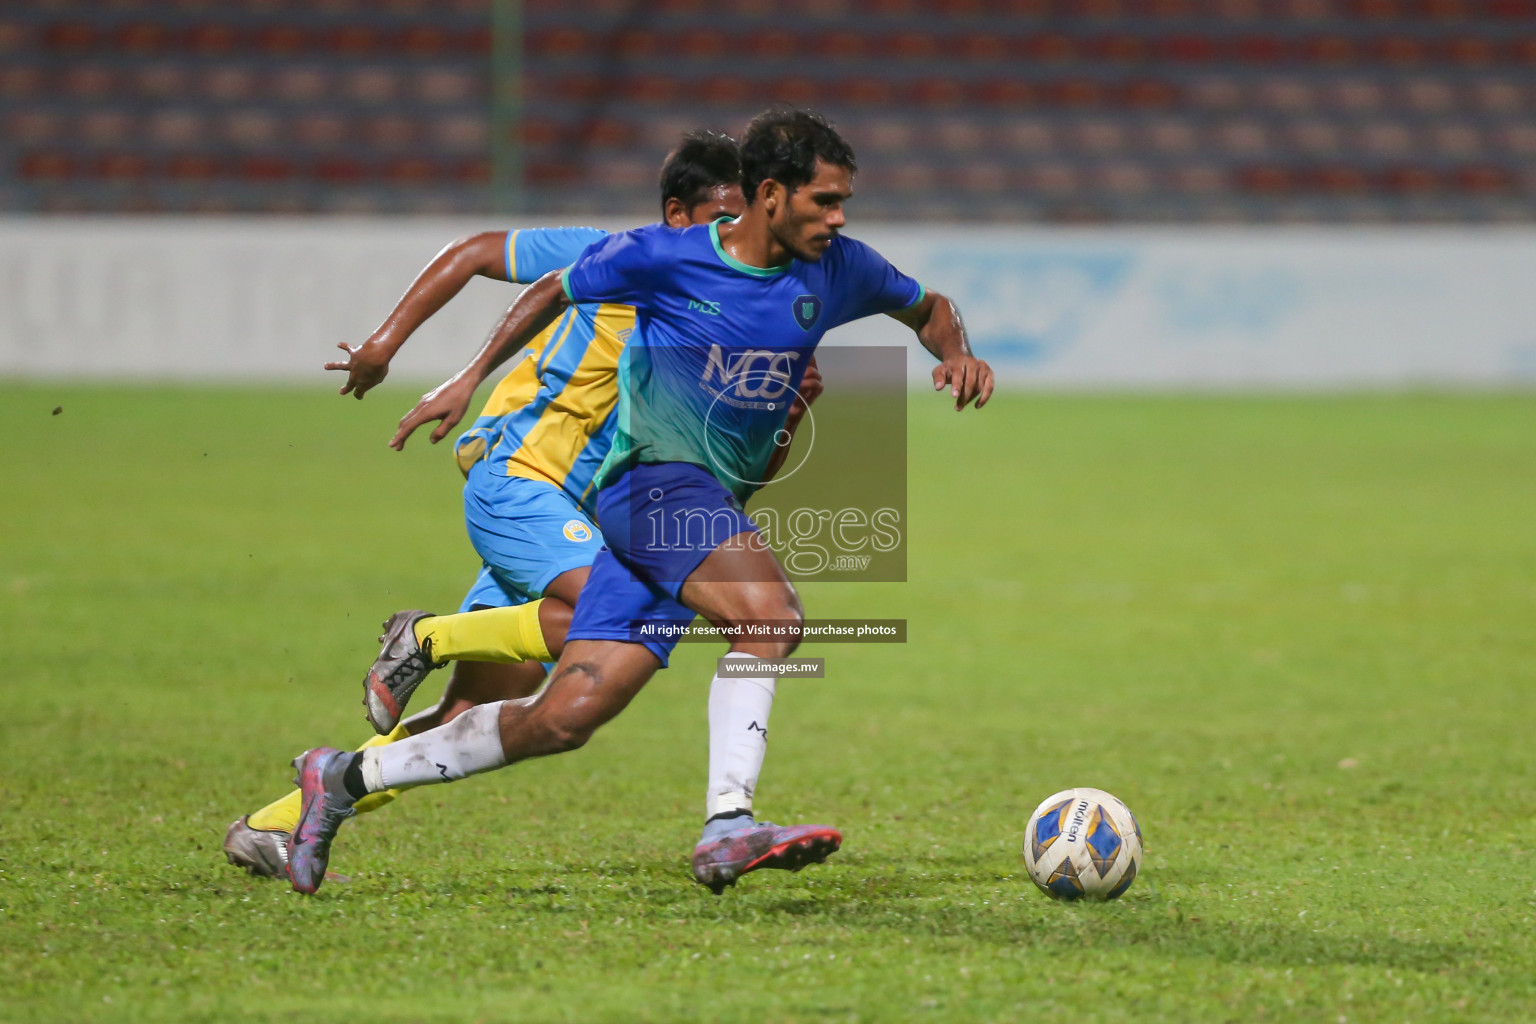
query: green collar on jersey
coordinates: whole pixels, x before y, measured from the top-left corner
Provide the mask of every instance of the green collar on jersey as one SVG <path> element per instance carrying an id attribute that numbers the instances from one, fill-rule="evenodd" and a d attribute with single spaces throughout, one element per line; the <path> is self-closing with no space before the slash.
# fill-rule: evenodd
<path id="1" fill-rule="evenodd" d="M 776 276 L 788 269 L 788 264 L 771 268 L 762 268 L 748 265 L 733 257 L 725 250 L 719 238 L 718 231 L 719 224 L 724 221 L 734 222 L 739 219 L 723 215 L 709 225 L 709 233 L 715 251 L 722 262 L 733 269 L 753 277 L 766 278 Z"/>

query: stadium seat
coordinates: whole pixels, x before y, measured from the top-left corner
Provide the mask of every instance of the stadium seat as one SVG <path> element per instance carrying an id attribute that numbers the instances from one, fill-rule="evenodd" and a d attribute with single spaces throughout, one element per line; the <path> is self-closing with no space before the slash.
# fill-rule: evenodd
<path id="1" fill-rule="evenodd" d="M 867 149 L 886 154 L 906 154 L 916 142 L 919 130 L 910 119 L 899 117 L 884 117 L 864 120 L 858 126 L 858 147 L 861 151 Z"/>
<path id="2" fill-rule="evenodd" d="M 683 96 L 688 95 L 683 82 L 673 77 L 661 75 L 637 75 L 626 79 L 620 84 L 618 92 L 630 102 L 661 105 L 675 103 Z"/>
<path id="3" fill-rule="evenodd" d="M 292 121 L 289 130 L 293 139 L 303 146 L 322 149 L 334 149 L 350 141 L 355 120 L 335 111 L 311 111 L 300 115 Z"/>
<path id="4" fill-rule="evenodd" d="M 308 103 L 323 99 L 328 96 L 332 88 L 331 78 L 323 66 L 317 65 L 281 67 L 272 73 L 268 84 L 271 94 L 290 102 Z"/>
<path id="5" fill-rule="evenodd" d="M 1314 170 L 1308 177 L 1312 186 L 1326 192 L 1357 194 L 1366 192 L 1372 184 L 1370 176 L 1361 168 L 1349 165 L 1336 164 L 1323 166 Z"/>
<path id="6" fill-rule="evenodd" d="M 373 150 L 394 152 L 417 149 L 420 140 L 424 134 L 419 123 L 413 119 L 395 114 L 386 114 L 366 118 L 361 125 L 361 137 Z"/>
<path id="7" fill-rule="evenodd" d="M 1269 129 L 1262 123 L 1251 119 L 1240 119 L 1218 123 L 1212 132 L 1214 145 L 1225 154 L 1253 158 L 1271 149 Z"/>
<path id="8" fill-rule="evenodd" d="M 1123 126 L 1116 120 L 1100 118 L 1078 120 L 1069 130 L 1067 136 L 1075 150 L 1095 154 L 1117 153 L 1126 147 L 1127 134 Z"/>
<path id="9" fill-rule="evenodd" d="M 1076 168 L 1068 164 L 1052 162 L 1034 165 L 1023 169 L 1021 179 L 1026 189 L 1047 194 L 1061 195 L 1075 193 L 1083 186 L 1083 176 Z"/>
<path id="10" fill-rule="evenodd" d="M 33 66 L 0 66 L 0 99 L 10 99 L 17 100 L 30 98 L 41 94 L 47 85 L 48 75 L 42 68 Z"/>
<path id="11" fill-rule="evenodd" d="M 851 31 L 831 31 L 824 35 L 813 37 L 817 55 L 825 60 L 837 62 L 857 60 L 865 55 L 868 40 L 866 36 L 860 33 Z"/>
<path id="12" fill-rule="evenodd" d="M 1501 167 L 1482 165 L 1460 167 L 1454 172 L 1453 179 L 1455 186 L 1462 191 L 1474 193 L 1497 193 L 1509 190 L 1517 183 L 1517 177 Z"/>
<path id="13" fill-rule="evenodd" d="M 64 123 L 60 115 L 44 110 L 31 110 L 23 108 L 9 112 L 0 123 L 5 138 L 13 144 L 34 145 L 47 142 L 63 135 Z"/>
<path id="14" fill-rule="evenodd" d="M 99 157 L 91 168 L 92 173 L 97 177 L 110 180 L 123 181 L 135 181 L 144 179 L 151 174 L 150 160 L 141 154 L 121 152 L 109 154 Z"/>
<path id="15" fill-rule="evenodd" d="M 145 125 L 144 135 L 155 145 L 171 149 L 185 149 L 196 145 L 203 139 L 207 131 L 206 118 L 194 108 L 158 109 L 149 116 Z"/>
<path id="16" fill-rule="evenodd" d="M 939 119 L 930 132 L 924 132 L 924 138 L 929 140 L 947 154 L 964 157 L 968 154 L 993 150 L 995 142 L 990 127 L 968 118 L 946 118 Z"/>
<path id="17" fill-rule="evenodd" d="M 1499 61 L 1504 56 L 1501 52 L 1504 48 L 1498 41 L 1483 37 L 1461 36 L 1445 41 L 1444 50 L 1448 58 L 1456 64 L 1478 68 L 1486 67 Z"/>
<path id="18" fill-rule="evenodd" d="M 116 94 L 120 77 L 112 68 L 97 64 L 77 64 L 63 69 L 59 82 L 59 91 L 70 98 L 97 100 L 110 97 Z"/>
<path id="19" fill-rule="evenodd" d="M 1494 80 L 1472 83 L 1468 88 L 1468 93 L 1480 109 L 1489 113 L 1507 114 L 1516 112 L 1527 106 L 1529 98 L 1526 92 L 1514 81 Z"/>
<path id="20" fill-rule="evenodd" d="M 1120 90 L 1121 102 L 1126 106 L 1137 108 L 1171 108 L 1179 102 L 1180 92 L 1179 87 L 1170 82 L 1156 79 L 1138 79 L 1126 83 Z"/>
<path id="21" fill-rule="evenodd" d="M 1417 136 L 1408 124 L 1398 121 L 1374 121 L 1360 125 L 1354 133 L 1354 144 L 1362 151 L 1378 158 L 1391 157 L 1403 157 L 1414 151 L 1418 144 Z"/>
<path id="22" fill-rule="evenodd" d="M 93 23 L 82 21 L 58 22 L 50 24 L 43 30 L 43 47 L 47 50 L 65 54 L 77 54 L 94 49 L 100 44 L 102 34 Z"/>
<path id="23" fill-rule="evenodd" d="M 259 109 L 246 109 L 225 114 L 219 118 L 218 131 L 225 141 L 234 146 L 250 150 L 270 150 L 280 139 L 278 120 L 274 115 Z"/>
<path id="24" fill-rule="evenodd" d="M 478 103 L 488 92 L 489 84 L 488 75 L 466 71 L 443 68 L 434 68 L 418 72 L 410 79 L 409 94 L 418 100 L 443 105 L 468 105 Z"/>
<path id="25" fill-rule="evenodd" d="M 950 177 L 955 187 L 965 191 L 989 195 L 1000 194 L 1009 190 L 1012 184 L 1010 168 L 999 162 L 983 162 L 972 164 L 966 164 L 956 168 Z"/>
<path id="26" fill-rule="evenodd" d="M 95 109 L 83 114 L 76 123 L 75 132 L 79 139 L 93 146 L 108 147 L 120 145 L 127 141 L 137 128 L 135 118 L 123 111 Z"/>
<path id="27" fill-rule="evenodd" d="M 1342 132 L 1339 125 L 1331 121 L 1319 119 L 1308 119 L 1291 124 L 1286 133 L 1289 145 L 1300 153 L 1312 155 L 1330 155 L 1338 151 L 1342 143 Z"/>
<path id="28" fill-rule="evenodd" d="M 943 52 L 951 58 L 957 57 L 968 62 L 1000 62 L 1011 59 L 1018 49 L 1018 44 L 1007 36 L 1000 33 L 973 33 L 965 34 Z"/>
<path id="29" fill-rule="evenodd" d="M 1043 154 L 1053 152 L 1057 147 L 1057 132 L 1050 122 L 1039 119 L 1012 119 L 1003 125 L 1000 134 L 1002 143 L 1014 152 L 1025 154 Z"/>
<path id="30" fill-rule="evenodd" d="M 972 88 L 972 95 L 978 102 L 1010 110 L 1035 106 L 1041 98 L 1041 89 L 1035 82 L 1019 78 L 994 78 L 983 81 Z"/>
<path id="31" fill-rule="evenodd" d="M 1194 152 L 1199 144 L 1199 136 L 1190 120 L 1183 118 L 1156 118 L 1139 126 L 1140 145 L 1165 155 L 1182 155 Z"/>
<path id="32" fill-rule="evenodd" d="M 451 173 L 451 165 L 444 165 L 420 156 L 413 156 L 391 160 L 385 163 L 382 169 L 382 177 L 391 183 L 408 185 L 430 182 L 440 177 L 449 177 Z"/>
<path id="33" fill-rule="evenodd" d="M 1096 169 L 1092 176 L 1092 182 L 1098 188 L 1110 193 L 1136 195 L 1149 192 L 1155 187 L 1155 178 L 1150 169 L 1141 163 L 1133 162 L 1115 162 Z"/>
<path id="34" fill-rule="evenodd" d="M 1237 38 L 1232 42 L 1230 48 L 1232 56 L 1241 63 L 1266 65 L 1275 64 L 1291 58 L 1294 54 L 1294 49 L 1286 39 L 1272 35 L 1245 35 Z"/>
<path id="35" fill-rule="evenodd" d="M 258 94 L 259 78 L 254 69 L 248 66 L 226 65 L 211 67 L 203 73 L 198 84 L 202 93 L 216 100 L 224 102 L 243 102 L 251 99 Z"/>
<path id="36" fill-rule="evenodd" d="M 834 85 L 830 92 L 849 106 L 887 106 L 895 98 L 895 92 L 890 83 L 882 78 L 845 78 Z"/>
<path id="37" fill-rule="evenodd" d="M 433 119 L 430 123 L 430 129 L 432 144 L 446 151 L 477 151 L 486 147 L 489 137 L 488 119 L 484 115 L 468 114 L 457 114 Z"/>
<path id="38" fill-rule="evenodd" d="M 1119 64 L 1138 64 L 1146 61 L 1152 56 L 1153 50 L 1152 45 L 1144 36 L 1125 33 L 1119 33 L 1092 38 L 1086 50 L 1092 59 Z"/>
<path id="39" fill-rule="evenodd" d="M 1087 78 L 1070 78 L 1051 83 L 1048 87 L 1046 95 L 1052 104 L 1065 108 L 1078 108 L 1102 105 L 1110 94 L 1109 88 L 1098 80 Z"/>
<path id="40" fill-rule="evenodd" d="M 0 21 L 0 53 L 21 53 L 30 50 L 37 42 L 32 26 L 28 22 L 7 19 Z"/>
<path id="41" fill-rule="evenodd" d="M 21 178 L 32 181 L 49 181 L 66 179 L 74 176 L 78 170 L 77 161 L 72 155 L 59 151 L 44 151 L 23 154 L 18 161 L 18 171 Z"/>
<path id="42" fill-rule="evenodd" d="M 313 176 L 323 182 L 336 185 L 354 184 L 362 180 L 366 174 L 366 169 L 362 162 L 354 158 L 328 157 L 315 162 L 311 171 Z"/>
<path id="43" fill-rule="evenodd" d="M 778 29 L 767 29 L 749 33 L 739 45 L 752 55 L 755 59 L 767 62 L 777 62 L 792 58 L 802 53 L 806 44 L 792 33 Z M 848 55 L 839 55 L 830 59 L 848 59 Z"/>
<path id="44" fill-rule="evenodd" d="M 363 103 L 378 104 L 395 99 L 401 90 L 402 75 L 390 68 L 379 65 L 352 70 L 341 76 L 341 90 L 346 97 Z"/>
<path id="45" fill-rule="evenodd" d="M 906 91 L 907 102 L 924 107 L 957 108 L 966 101 L 966 91 L 964 86 L 952 78 L 944 77 L 925 77 L 912 82 Z"/>
<path id="46" fill-rule="evenodd" d="M 670 41 L 668 47 L 669 55 L 675 60 L 678 55 L 691 60 L 706 61 L 716 60 L 725 55 L 730 46 L 731 40 L 724 32 L 711 28 L 695 28 L 682 33 L 681 38 Z"/>
<path id="47" fill-rule="evenodd" d="M 1241 107 L 1248 99 L 1246 91 L 1236 79 L 1226 76 L 1203 76 L 1185 85 L 1184 94 L 1193 107 L 1215 110 L 1229 110 Z"/>
<path id="48" fill-rule="evenodd" d="M 1428 193 L 1438 190 L 1441 186 L 1440 176 L 1432 169 L 1421 166 L 1404 166 L 1390 169 L 1382 177 L 1383 184 L 1392 191 L 1403 193 Z"/>
<path id="49" fill-rule="evenodd" d="M 1352 77 L 1332 82 L 1327 88 L 1328 102 L 1333 108 L 1354 113 L 1368 113 L 1377 111 L 1384 106 L 1386 99 L 1386 91 L 1381 82 L 1374 78 L 1362 77 Z"/>
<path id="50" fill-rule="evenodd" d="M 227 169 L 219 159 L 205 154 L 181 154 L 170 158 L 164 162 L 164 174 L 173 180 L 190 181 L 206 181 L 215 179 L 227 173 Z"/>
<path id="51" fill-rule="evenodd" d="M 1457 99 L 1455 87 L 1448 81 L 1430 78 L 1415 78 L 1402 83 L 1400 94 L 1400 102 L 1407 109 L 1423 114 L 1436 114 L 1450 111 L 1455 107 Z"/>
<path id="52" fill-rule="evenodd" d="M 1374 40 L 1371 46 L 1371 56 L 1382 63 L 1408 67 L 1421 65 L 1433 56 L 1432 42 L 1417 37 L 1404 35 L 1391 35 Z"/>
<path id="53" fill-rule="evenodd" d="M 153 22 L 136 22 L 118 26 L 112 33 L 111 46 L 118 53 L 140 57 L 180 48 L 183 42 L 181 32 L 170 26 Z"/>
<path id="54" fill-rule="evenodd" d="M 1523 157 L 1528 160 L 1536 157 L 1536 124 L 1522 123 L 1509 124 L 1497 136 L 1499 148 L 1505 152 Z"/>
<path id="55" fill-rule="evenodd" d="M 590 119 L 579 126 L 576 133 L 576 139 L 580 145 L 587 148 L 608 149 L 620 149 L 632 144 L 635 136 L 635 130 L 632 123 L 624 119 L 612 117 Z"/>
<path id="56" fill-rule="evenodd" d="M 1487 147 L 1481 130 L 1473 125 L 1461 123 L 1446 123 L 1434 126 L 1428 133 L 1432 149 L 1441 155 L 1458 159 L 1470 159 L 1483 156 Z"/>
<path id="57" fill-rule="evenodd" d="M 195 77 L 191 68 L 185 65 L 166 61 L 156 61 L 128 72 L 128 82 L 124 91 L 131 95 L 146 99 L 182 99 L 197 86 L 193 84 Z"/>
<path id="58" fill-rule="evenodd" d="M 1339 34 L 1328 34 L 1314 37 L 1304 40 L 1301 45 L 1301 53 L 1304 59 L 1317 64 L 1330 65 L 1343 65 L 1356 63 L 1360 60 L 1361 54 L 1359 45 L 1353 37 Z"/>
<path id="59" fill-rule="evenodd" d="M 447 31 L 432 25 L 427 24 L 411 26 L 400 30 L 393 41 L 395 51 L 409 57 L 420 59 L 435 58 L 444 54 L 452 46 L 452 41 Z"/>
<path id="60" fill-rule="evenodd" d="M 1266 109 L 1293 114 L 1310 112 L 1319 106 L 1314 84 L 1302 78 L 1277 76 L 1264 79 L 1258 82 L 1252 93 L 1255 103 Z"/>
<path id="61" fill-rule="evenodd" d="M 1237 173 L 1237 183 L 1245 191 L 1263 194 L 1277 194 L 1289 192 L 1298 184 L 1298 175 L 1287 167 L 1271 164 L 1250 165 L 1239 169 Z"/>
<path id="62" fill-rule="evenodd" d="M 249 43 L 246 34 L 236 27 L 228 24 L 206 24 L 191 26 L 185 34 L 182 46 L 188 52 L 203 57 L 218 57 L 227 55 L 240 49 Z"/>
<path id="63" fill-rule="evenodd" d="M 1230 184 L 1227 173 L 1220 167 L 1208 164 L 1184 164 L 1174 169 L 1169 176 L 1172 187 L 1178 191 L 1193 194 L 1209 194 L 1229 190 Z"/>
<path id="64" fill-rule="evenodd" d="M 255 42 L 257 47 L 269 56 L 278 57 L 290 56 L 306 51 L 311 45 L 310 35 L 303 28 L 290 24 L 265 27 L 257 32 Z"/>

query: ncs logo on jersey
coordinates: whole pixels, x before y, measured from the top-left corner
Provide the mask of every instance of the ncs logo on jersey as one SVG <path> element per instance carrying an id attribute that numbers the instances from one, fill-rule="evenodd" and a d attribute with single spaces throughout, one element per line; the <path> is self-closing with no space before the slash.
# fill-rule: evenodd
<path id="1" fill-rule="evenodd" d="M 711 346 L 704 370 L 703 381 L 710 393 L 719 394 L 708 386 L 713 383 L 741 398 L 778 399 L 790 389 L 794 365 L 803 353 L 798 351 L 781 351 L 750 349 L 723 349 L 717 344 Z"/>
<path id="2" fill-rule="evenodd" d="M 586 524 L 574 519 L 567 522 L 563 528 L 563 534 L 568 540 L 579 543 L 589 541 L 592 537 L 592 531 Z"/>
<path id="3" fill-rule="evenodd" d="M 809 331 L 819 318 L 822 308 L 822 303 L 820 297 L 812 294 L 805 294 L 797 297 L 793 304 L 793 314 L 798 325 L 804 330 Z"/>

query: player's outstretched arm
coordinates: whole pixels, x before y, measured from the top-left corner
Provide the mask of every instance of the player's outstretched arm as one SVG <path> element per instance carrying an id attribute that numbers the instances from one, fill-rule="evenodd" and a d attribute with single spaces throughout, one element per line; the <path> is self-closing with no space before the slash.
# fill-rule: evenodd
<path id="1" fill-rule="evenodd" d="M 389 443 L 392 448 L 403 450 L 406 439 L 419 427 L 428 422 L 440 421 L 429 437 L 436 444 L 460 422 L 468 408 L 476 389 L 493 371 L 555 320 L 570 304 L 562 285 L 560 271 L 551 271 L 525 290 L 509 308 L 475 358 L 452 378 L 427 393 L 401 421 L 397 431 Z"/>
<path id="2" fill-rule="evenodd" d="M 933 371 L 935 390 L 943 390 L 948 384 L 958 412 L 974 399 L 978 409 L 987 403 L 993 391 L 993 373 L 989 365 L 972 354 L 958 308 L 947 297 L 935 292 L 930 292 L 912 307 L 889 314 L 914 329 L 924 347 L 941 362 Z"/>
<path id="3" fill-rule="evenodd" d="M 343 342 L 336 346 L 347 353 L 347 359 L 325 363 L 325 369 L 346 371 L 349 378 L 339 391 L 343 396 L 351 392 L 358 400 L 386 378 L 390 361 L 416 329 L 463 289 L 470 279 L 478 275 L 506 279 L 506 231 L 480 233 L 458 239 L 440 251 L 413 281 L 392 312 L 366 341 L 356 347 Z"/>

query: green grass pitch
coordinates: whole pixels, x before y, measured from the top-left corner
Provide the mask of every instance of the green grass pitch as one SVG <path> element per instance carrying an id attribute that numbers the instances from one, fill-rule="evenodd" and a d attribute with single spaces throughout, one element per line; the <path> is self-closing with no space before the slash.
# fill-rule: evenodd
<path id="1" fill-rule="evenodd" d="M 342 831 L 332 865 L 354 877 L 307 899 L 236 872 L 219 852 L 224 825 L 288 788 L 287 760 L 308 745 L 364 740 L 359 683 L 382 617 L 400 606 L 453 607 L 476 566 L 461 526 L 457 474 L 446 452 L 415 442 L 400 456 L 383 443 L 417 391 L 395 381 L 360 405 L 322 390 L 0 385 L 0 695 L 0 1020 L 756 1021 L 1526 1021 L 1536 1018 L 1536 396 L 1162 397 L 1001 395 L 982 413 L 952 414 L 941 397 L 914 395 L 910 423 L 910 583 L 807 587 L 811 615 L 907 617 L 907 646 L 824 646 L 829 678 L 782 683 L 758 809 L 778 821 L 827 821 L 846 830 L 845 850 L 818 869 L 754 875 L 716 899 L 685 873 L 701 812 L 711 648 L 693 646 L 585 750 L 406 797 Z M 1142 877 L 1118 904 L 1058 906 L 1028 884 L 1019 853 L 1023 824 L 1037 800 L 1067 785 L 1102 786 L 1139 812 L 1149 849 Z"/>

